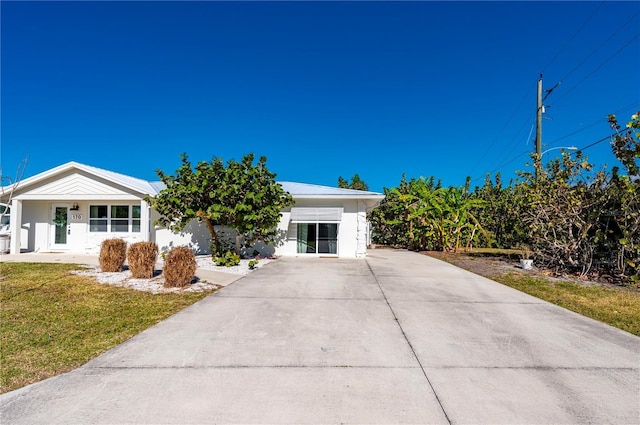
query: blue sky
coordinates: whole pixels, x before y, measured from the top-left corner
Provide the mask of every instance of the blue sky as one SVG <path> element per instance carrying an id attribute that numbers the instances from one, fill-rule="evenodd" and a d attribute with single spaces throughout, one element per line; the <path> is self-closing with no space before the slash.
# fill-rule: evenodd
<path id="1" fill-rule="evenodd" d="M 279 179 L 335 186 L 339 176 L 350 177 L 357 172 L 373 191 L 398 185 L 403 173 L 409 177 L 434 176 L 447 185 L 463 185 L 467 174 L 479 185 L 487 173 L 501 172 L 505 181 L 526 168 L 527 152 L 534 150 L 536 83 L 541 72 L 546 90 L 561 82 L 548 98 L 543 130 L 544 150 L 560 146 L 586 147 L 611 134 L 605 115 L 615 113 L 624 121 L 640 107 L 640 2 L 73 2 L 1 2 L 1 164 L 4 174 L 13 174 L 19 161 L 28 156 L 27 177 L 72 160 L 149 180 L 157 180 L 156 168 L 171 173 L 180 165 L 179 153 L 186 152 L 194 163 L 215 157 L 240 159 L 247 152 L 263 155 Z M 607 139 L 583 151 L 596 166 L 616 164 Z M 544 155 L 545 161 L 560 153 L 556 149 Z"/>

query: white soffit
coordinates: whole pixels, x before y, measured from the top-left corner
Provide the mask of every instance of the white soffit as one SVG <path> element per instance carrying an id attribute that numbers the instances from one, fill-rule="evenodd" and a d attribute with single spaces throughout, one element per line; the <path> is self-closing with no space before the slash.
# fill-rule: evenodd
<path id="1" fill-rule="evenodd" d="M 332 222 L 338 223 L 342 221 L 343 207 L 293 207 L 291 210 L 291 222 L 296 223 L 303 223 Z"/>

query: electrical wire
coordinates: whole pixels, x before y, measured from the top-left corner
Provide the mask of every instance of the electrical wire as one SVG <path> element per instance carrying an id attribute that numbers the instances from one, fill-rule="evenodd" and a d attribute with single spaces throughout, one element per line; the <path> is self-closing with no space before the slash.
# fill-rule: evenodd
<path id="1" fill-rule="evenodd" d="M 556 104 L 559 100 L 564 98 L 578 87 L 585 81 L 598 71 L 611 60 L 630 45 L 633 42 L 640 37 L 640 31 L 631 39 L 603 62 L 594 69 L 594 70 L 589 73 L 581 80 L 575 85 L 555 100 Z"/>
<path id="2" fill-rule="evenodd" d="M 638 11 L 619 27 L 605 40 L 597 47 L 590 52 L 583 60 L 564 76 L 560 81 L 564 81 L 583 65 L 586 62 L 598 51 L 603 47 L 627 25 L 634 20 L 637 15 L 640 14 L 640 11 Z"/>
<path id="3" fill-rule="evenodd" d="M 598 119 L 587 125 L 581 128 L 552 141 L 547 145 L 552 146 L 556 143 L 569 137 L 586 130 L 598 124 L 602 124 L 603 120 L 602 118 L 598 118 Z M 640 104 L 640 99 L 612 113 L 615 115 L 625 111 L 638 104 Z"/>
<path id="4" fill-rule="evenodd" d="M 472 168 L 474 171 L 492 149 L 508 126 L 512 121 L 523 105 L 530 94 L 536 83 L 534 82 L 529 88 L 521 100 L 518 105 L 505 124 L 491 143 L 485 150 L 483 154 L 481 155 Z"/>
<path id="5" fill-rule="evenodd" d="M 591 14 L 571 37 L 565 43 L 562 47 L 553 57 L 550 61 L 543 69 L 548 69 L 555 61 L 559 56 L 568 46 L 575 38 L 586 26 L 596 14 L 605 2 L 602 1 Z"/>
<path id="6" fill-rule="evenodd" d="M 524 156 L 533 153 L 529 150 L 522 152 L 508 161 L 502 163 L 484 175 L 471 180 L 471 182 L 475 182 L 486 177 L 487 174 L 492 175 L 503 168 Z M 559 138 L 551 142 L 547 147 L 553 147 L 553 143 L 557 143 L 557 142 L 596 125 L 602 123 L 602 119 L 598 119 L 598 120 L 581 129 L 575 131 Z M 583 151 L 607 140 L 608 140 L 617 133 L 613 133 L 605 137 L 589 144 L 577 150 Z M 640 99 L 615 111 L 614 114 L 618 114 L 631 108 L 640 103 Z"/>

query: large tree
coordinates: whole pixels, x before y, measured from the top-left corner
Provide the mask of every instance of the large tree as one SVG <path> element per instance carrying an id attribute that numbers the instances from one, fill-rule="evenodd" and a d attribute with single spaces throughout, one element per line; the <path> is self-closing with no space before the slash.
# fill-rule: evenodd
<path id="1" fill-rule="evenodd" d="M 293 204 L 293 197 L 275 181 L 276 175 L 266 168 L 266 157 L 260 157 L 258 163 L 254 165 L 254 154 L 246 154 L 240 163 L 232 159 L 225 164 L 221 158 L 214 158 L 209 162 L 201 161 L 193 168 L 186 154 L 181 154 L 182 166 L 172 175 L 165 174 L 162 170 L 155 171 L 166 186 L 156 197 L 147 199 L 160 215 L 159 223 L 175 231 L 182 231 L 187 223 L 194 219 L 204 222 L 211 235 L 212 241 L 212 252 L 218 254 L 229 247 L 224 247 L 215 229 L 215 225 L 227 226 L 235 230 L 237 234 L 235 248 L 237 252 L 243 243 L 249 245 L 259 239 L 269 244 L 275 241 L 282 208 Z"/>
<path id="2" fill-rule="evenodd" d="M 353 174 L 355 175 L 351 178 L 351 182 L 345 179 L 341 176 L 339 176 L 338 181 L 338 187 L 341 188 L 352 189 L 357 190 L 368 191 L 369 189 L 367 184 L 362 180 L 358 174 Z"/>

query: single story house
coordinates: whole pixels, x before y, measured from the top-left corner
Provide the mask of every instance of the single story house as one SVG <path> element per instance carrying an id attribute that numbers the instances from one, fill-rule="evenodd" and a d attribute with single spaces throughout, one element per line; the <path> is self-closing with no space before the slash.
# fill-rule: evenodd
<path id="1" fill-rule="evenodd" d="M 10 253 L 43 252 L 98 253 L 103 240 L 118 237 L 131 243 L 139 241 L 152 241 L 157 243 L 161 251 L 166 251 L 175 246 L 189 246 L 197 253 L 207 253 L 210 237 L 205 225 L 194 220 L 179 234 L 153 224 L 158 215 L 143 198 L 156 195 L 164 188 L 163 182 L 152 182 L 74 162 L 69 162 L 21 181 L 14 192 L 9 211 Z M 296 204 L 283 210 L 278 228 L 281 236 L 276 246 L 258 245 L 252 248 L 262 253 L 289 256 L 304 256 L 323 255 L 343 257 L 364 257 L 369 243 L 369 227 L 365 214 L 385 197 L 380 193 L 337 188 L 292 182 L 279 182 L 294 198 Z M 220 229 L 223 236 L 226 229 Z"/>

